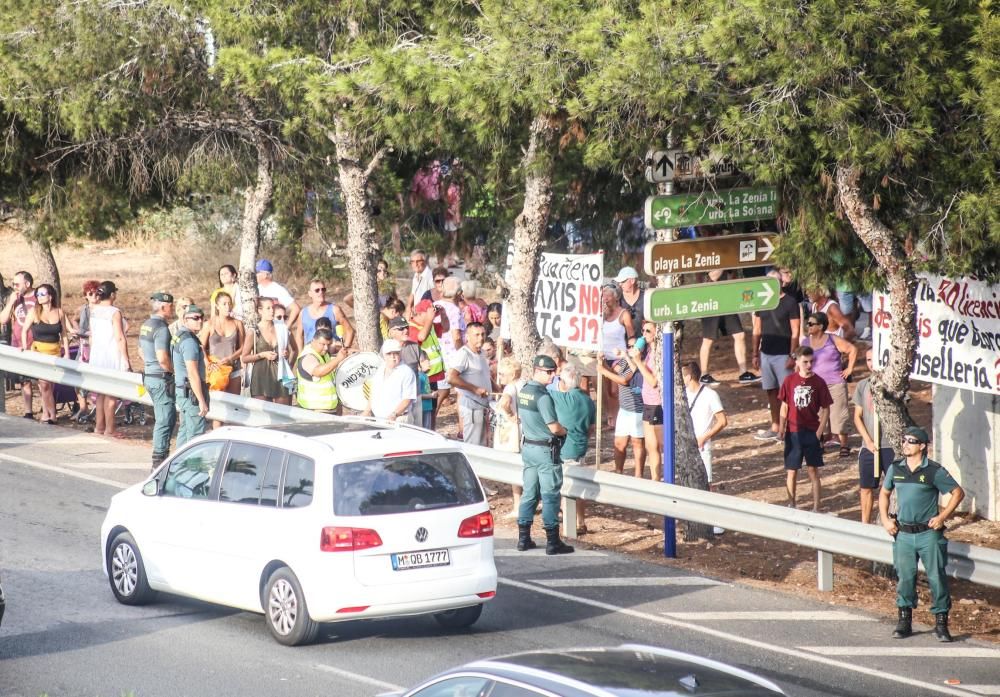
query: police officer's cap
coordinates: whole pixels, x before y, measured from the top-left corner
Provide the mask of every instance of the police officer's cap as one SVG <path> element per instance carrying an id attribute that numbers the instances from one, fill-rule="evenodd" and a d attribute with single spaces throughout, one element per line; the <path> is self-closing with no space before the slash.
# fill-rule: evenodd
<path id="1" fill-rule="evenodd" d="M 541 354 L 535 357 L 533 361 L 533 367 L 539 369 L 553 371 L 557 369 L 557 365 L 553 358 L 547 355 Z"/>
<path id="2" fill-rule="evenodd" d="M 196 316 L 204 317 L 204 311 L 198 306 L 193 304 L 186 307 L 184 314 L 185 318 Z"/>
<path id="3" fill-rule="evenodd" d="M 171 294 L 164 291 L 157 291 L 150 296 L 150 300 L 157 301 L 165 303 L 174 303 L 174 298 Z"/>
<path id="4" fill-rule="evenodd" d="M 922 428 L 916 426 L 912 426 L 904 429 L 904 435 L 912 437 L 920 441 L 920 443 L 925 444 L 929 443 L 929 437 L 926 431 Z"/>

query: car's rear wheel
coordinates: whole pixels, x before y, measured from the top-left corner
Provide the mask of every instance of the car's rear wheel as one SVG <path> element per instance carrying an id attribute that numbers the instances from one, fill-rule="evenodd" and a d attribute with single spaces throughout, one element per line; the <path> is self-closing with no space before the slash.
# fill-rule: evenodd
<path id="1" fill-rule="evenodd" d="M 470 626 L 476 622 L 482 614 L 483 606 L 481 603 L 473 606 L 456 609 L 434 614 L 434 618 L 442 628 L 452 630 L 465 628 Z"/>
<path id="2" fill-rule="evenodd" d="M 134 539 L 130 533 L 122 532 L 115 537 L 110 548 L 107 565 L 109 581 L 114 595 L 120 603 L 128 605 L 142 605 L 150 602 L 155 596 L 155 592 L 149 586 L 142 558 Z"/>
<path id="3" fill-rule="evenodd" d="M 297 579 L 290 569 L 283 567 L 272 573 L 266 585 L 264 603 L 265 616 L 269 630 L 279 643 L 290 646 L 296 646 L 314 641 L 320 625 L 310 618 L 303 591 Z"/>

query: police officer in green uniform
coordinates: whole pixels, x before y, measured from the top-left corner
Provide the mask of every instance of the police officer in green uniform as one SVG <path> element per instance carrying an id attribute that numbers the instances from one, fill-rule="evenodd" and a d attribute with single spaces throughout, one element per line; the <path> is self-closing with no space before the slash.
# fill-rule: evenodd
<path id="1" fill-rule="evenodd" d="M 152 315 L 141 326 L 139 334 L 139 345 L 144 363 L 143 383 L 153 402 L 154 414 L 152 468 L 156 469 L 166 457 L 177 418 L 175 407 L 175 388 L 171 350 L 171 336 L 168 324 L 173 316 L 173 295 L 159 290 L 150 296 Z"/>
<path id="2" fill-rule="evenodd" d="M 887 532 L 895 538 L 893 547 L 894 565 L 898 576 L 897 593 L 898 622 L 892 637 L 905 638 L 912 634 L 912 610 L 917 604 L 916 581 L 918 559 L 923 562 L 932 596 L 931 612 L 937 617 L 934 632 L 939 641 L 952 642 L 948 627 L 948 618 L 951 602 L 945 571 L 947 560 L 947 541 L 943 534 L 945 521 L 952 515 L 964 497 L 964 491 L 941 465 L 927 458 L 928 433 L 919 427 L 909 427 L 904 432 L 901 451 L 904 457 L 892 463 L 886 474 L 879 498 L 879 508 L 882 522 Z M 897 518 L 889 517 L 889 505 L 893 488 L 897 493 Z M 939 494 L 950 494 L 947 505 L 939 511 Z"/>
<path id="3" fill-rule="evenodd" d="M 548 555 L 570 553 L 575 549 L 560 540 L 558 514 L 560 503 L 560 492 L 563 480 L 561 462 L 559 454 L 566 431 L 557 421 L 554 402 L 546 387 L 551 382 L 557 367 L 555 361 L 548 355 L 537 355 L 533 362 L 533 377 L 518 393 L 518 409 L 522 430 L 523 490 L 518 519 L 519 537 L 516 549 L 523 551 L 537 547 L 529 535 L 539 497 L 542 503 L 542 518 L 547 540 L 546 551 Z"/>
<path id="4" fill-rule="evenodd" d="M 172 340 L 172 358 L 175 371 L 176 393 L 176 404 L 180 422 L 176 443 L 178 448 L 191 439 L 206 432 L 206 416 L 209 407 L 204 350 L 197 336 L 202 327 L 204 316 L 202 309 L 194 304 L 184 309 L 183 326 Z"/>

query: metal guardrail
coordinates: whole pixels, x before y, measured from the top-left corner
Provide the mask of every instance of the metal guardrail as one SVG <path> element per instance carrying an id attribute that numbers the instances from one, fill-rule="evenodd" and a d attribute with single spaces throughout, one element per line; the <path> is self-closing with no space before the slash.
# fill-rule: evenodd
<path id="1" fill-rule="evenodd" d="M 563 496 L 711 525 L 816 549 L 818 553 L 818 588 L 831 591 L 833 583 L 833 553 L 892 564 L 892 544 L 882 527 L 722 494 L 573 466 L 564 468 Z M 0 371 L 21 374 L 150 405 L 148 395 L 142 394 L 140 375 L 99 369 L 78 362 L 0 346 Z M 229 423 L 255 426 L 308 421 L 326 421 L 338 418 L 301 409 L 213 391 L 209 417 Z M 949 576 L 1000 588 L 1000 551 L 949 541 Z M 462 445 L 479 477 L 508 484 L 521 484 L 521 456 L 480 446 Z M 575 505 L 564 505 L 564 517 L 568 530 L 575 531 Z"/>

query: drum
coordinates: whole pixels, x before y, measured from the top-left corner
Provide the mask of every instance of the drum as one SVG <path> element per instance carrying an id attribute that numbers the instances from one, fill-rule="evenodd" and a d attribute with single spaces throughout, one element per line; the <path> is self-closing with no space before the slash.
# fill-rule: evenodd
<path id="1" fill-rule="evenodd" d="M 382 357 L 378 354 L 373 352 L 364 352 L 351 355 L 338 366 L 334 377 L 339 401 L 352 410 L 363 411 L 367 408 L 368 397 L 367 390 L 367 380 L 377 371 L 383 368 L 384 364 Z"/>

